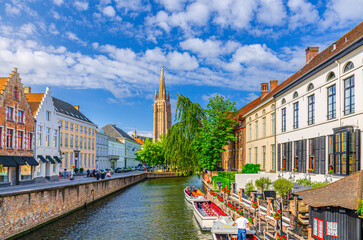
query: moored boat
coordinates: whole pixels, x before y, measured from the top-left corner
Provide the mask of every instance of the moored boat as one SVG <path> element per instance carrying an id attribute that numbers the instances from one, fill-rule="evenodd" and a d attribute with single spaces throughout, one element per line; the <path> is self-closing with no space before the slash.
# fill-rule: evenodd
<path id="1" fill-rule="evenodd" d="M 211 228 L 211 232 L 212 234 L 213 240 L 231 240 L 238 239 L 238 229 L 237 225 L 233 226 L 234 222 L 232 218 L 228 216 L 220 216 L 214 223 Z M 259 240 L 261 239 L 256 236 L 256 231 L 247 229 L 247 240 Z"/>
<path id="2" fill-rule="evenodd" d="M 195 187 L 186 187 L 184 190 L 185 197 L 186 199 L 189 203 L 193 203 L 193 201 L 197 200 L 201 200 L 205 199 L 205 195 L 199 190 L 194 188 Z M 193 191 L 190 191 L 191 188 L 193 188 Z"/>
<path id="3" fill-rule="evenodd" d="M 193 205 L 194 215 L 196 219 L 202 230 L 210 230 L 215 220 L 217 220 L 219 216 L 227 216 L 227 214 L 215 204 L 212 202 L 206 199 L 202 200 L 197 200 L 193 201 Z"/>

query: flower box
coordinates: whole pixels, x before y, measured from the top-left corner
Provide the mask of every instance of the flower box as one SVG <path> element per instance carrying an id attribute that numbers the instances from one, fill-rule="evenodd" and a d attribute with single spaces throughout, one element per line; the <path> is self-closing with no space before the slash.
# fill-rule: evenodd
<path id="1" fill-rule="evenodd" d="M 255 209 L 259 207 L 258 206 L 257 202 L 252 201 L 251 203 L 251 207 Z"/>

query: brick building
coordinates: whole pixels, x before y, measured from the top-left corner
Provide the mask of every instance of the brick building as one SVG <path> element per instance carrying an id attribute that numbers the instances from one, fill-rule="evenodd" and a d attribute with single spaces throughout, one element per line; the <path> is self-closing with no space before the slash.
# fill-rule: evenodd
<path id="1" fill-rule="evenodd" d="M 5 168 L 0 173 L 0 185 L 14 185 L 25 184 L 33 181 L 33 177 L 34 166 L 39 165 L 33 157 L 34 141 L 34 121 L 31 109 L 25 95 L 19 74 L 16 67 L 8 77 L 1 77 L 0 80 L 0 132 L 0 164 Z"/>

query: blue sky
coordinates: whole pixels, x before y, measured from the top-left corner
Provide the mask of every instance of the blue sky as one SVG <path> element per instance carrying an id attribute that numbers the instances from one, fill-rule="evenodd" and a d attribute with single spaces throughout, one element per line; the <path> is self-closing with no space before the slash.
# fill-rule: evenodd
<path id="1" fill-rule="evenodd" d="M 363 0 L 322 0 L 318 1 L 296 0 L 173 0 L 95 0 L 91 1 L 77 0 L 68 1 L 64 0 L 4 0 L 0 4 L 0 76 L 6 76 L 17 66 L 23 83 L 32 87 L 33 92 L 43 92 L 46 86 L 50 86 L 53 95 L 80 107 L 84 114 L 101 127 L 108 123 L 114 123 L 129 132 L 136 128 L 139 133 L 149 136 L 152 132 L 153 95 L 158 86 L 161 66 L 164 65 L 167 90 L 171 90 L 172 108 L 175 109 L 177 94 L 182 94 L 205 106 L 209 97 L 219 93 L 236 102 L 236 108 L 241 107 L 258 96 L 261 83 L 276 79 L 282 81 L 305 65 L 305 47 L 310 46 L 319 46 L 321 50 L 328 46 L 363 20 Z"/>

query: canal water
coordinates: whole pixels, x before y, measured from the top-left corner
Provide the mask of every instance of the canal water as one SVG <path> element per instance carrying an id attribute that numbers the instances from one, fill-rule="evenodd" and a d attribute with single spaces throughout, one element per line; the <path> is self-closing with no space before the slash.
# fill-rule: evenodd
<path id="1" fill-rule="evenodd" d="M 208 240 L 212 239 L 210 231 L 201 231 L 194 217 L 191 204 L 185 201 L 183 190 L 187 185 L 192 185 L 202 189 L 202 180 L 196 177 L 186 177 L 184 178 L 171 178 L 147 180 L 132 186 L 123 191 L 101 200 L 85 208 L 60 219 L 22 237 L 21 239 L 31 240 L 48 239 L 59 239 L 112 240 L 120 239 L 135 240 L 141 239 L 180 240 Z"/>

